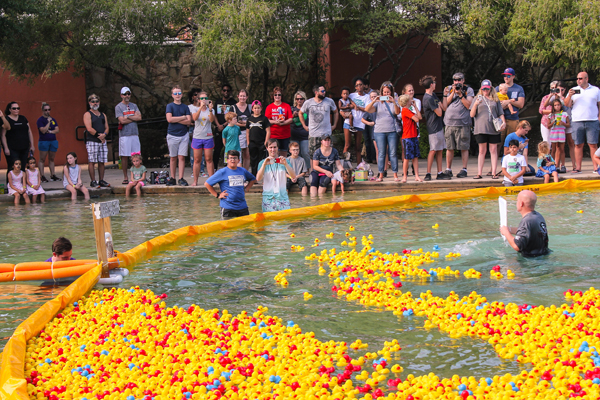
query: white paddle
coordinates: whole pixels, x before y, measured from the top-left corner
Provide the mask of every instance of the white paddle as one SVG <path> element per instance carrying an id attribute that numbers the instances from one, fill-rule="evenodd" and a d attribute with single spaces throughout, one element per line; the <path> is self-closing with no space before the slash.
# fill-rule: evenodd
<path id="1" fill-rule="evenodd" d="M 500 226 L 508 226 L 507 223 L 507 204 L 506 200 L 502 197 L 501 196 L 498 198 L 499 204 L 500 222 Z M 506 242 L 506 238 L 502 235 L 505 242 Z"/>

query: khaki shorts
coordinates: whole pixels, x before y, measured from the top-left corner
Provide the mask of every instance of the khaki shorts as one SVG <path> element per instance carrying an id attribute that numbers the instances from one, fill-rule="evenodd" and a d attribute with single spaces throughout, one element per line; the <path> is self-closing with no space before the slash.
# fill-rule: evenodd
<path id="1" fill-rule="evenodd" d="M 445 132 L 446 148 L 449 150 L 470 150 L 471 126 L 445 126 Z"/>

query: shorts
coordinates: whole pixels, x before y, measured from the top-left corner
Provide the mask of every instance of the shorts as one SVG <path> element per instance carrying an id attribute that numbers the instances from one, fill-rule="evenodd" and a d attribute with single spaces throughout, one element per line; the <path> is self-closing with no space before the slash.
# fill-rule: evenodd
<path id="1" fill-rule="evenodd" d="M 295 182 L 291 182 L 293 181 L 289 178 L 287 178 L 286 187 L 288 191 L 289 191 L 292 186 L 292 185 L 297 184 L 299 188 L 300 189 L 301 189 L 307 186 L 306 179 L 303 177 L 297 177 L 297 181 Z"/>
<path id="2" fill-rule="evenodd" d="M 238 217 L 245 216 L 249 215 L 249 209 L 247 208 L 240 210 L 236 210 L 221 208 L 221 217 L 224 218 L 233 218 Z"/>
<path id="3" fill-rule="evenodd" d="M 446 147 L 445 143 L 446 144 L 444 135 L 444 131 L 441 131 L 431 134 L 428 135 L 429 141 L 430 151 L 440 151 L 445 149 Z"/>
<path id="4" fill-rule="evenodd" d="M 523 182 L 517 183 L 516 185 L 509 181 L 507 182 L 508 181 L 503 181 L 503 185 L 506 187 L 519 186 L 523 186 Z"/>
<path id="5" fill-rule="evenodd" d="M 445 132 L 446 148 L 449 150 L 470 150 L 471 126 L 445 126 Z"/>
<path id="6" fill-rule="evenodd" d="M 189 144 L 189 135 L 179 136 L 174 136 L 167 133 L 167 141 L 169 152 L 169 156 L 173 158 L 179 156 L 188 156 Z"/>
<path id="7" fill-rule="evenodd" d="M 343 129 L 349 129 L 353 127 L 349 125 L 349 121 L 347 120 L 345 120 L 343 124 Z"/>
<path id="8" fill-rule="evenodd" d="M 39 141 L 38 144 L 38 150 L 41 152 L 49 152 L 47 151 L 53 152 L 57 152 L 58 148 L 58 142 L 57 140 L 54 140 L 50 141 Z"/>
<path id="9" fill-rule="evenodd" d="M 497 144 L 501 143 L 501 134 L 482 134 L 484 133 L 475 135 L 476 142 L 479 144 Z"/>
<path id="10" fill-rule="evenodd" d="M 86 147 L 88 155 L 88 163 L 107 163 L 107 157 L 108 151 L 106 141 L 105 143 L 101 143 L 90 141 L 86 142 Z"/>
<path id="11" fill-rule="evenodd" d="M 241 134 L 239 136 L 239 141 L 241 149 L 243 149 L 248 148 L 247 135 L 247 131 L 245 130 L 243 130 Z M 288 145 L 289 147 L 289 142 Z"/>
<path id="12" fill-rule="evenodd" d="M 322 175 L 317 171 L 313 170 L 311 173 L 311 182 L 310 186 L 313 187 L 327 187 L 331 182 L 331 178 L 327 177 L 328 176 L 324 174 Z"/>
<path id="13" fill-rule="evenodd" d="M 537 170 L 536 177 L 541 178 L 545 176 L 543 175 L 552 175 L 552 173 L 557 171 L 555 166 L 554 165 L 544 168 L 549 172 L 545 172 L 540 169 Z"/>
<path id="14" fill-rule="evenodd" d="M 138 135 L 134 135 L 132 136 L 123 136 L 119 137 L 119 156 L 126 157 L 130 157 L 133 152 L 141 152 L 141 147 Z"/>
<path id="15" fill-rule="evenodd" d="M 419 138 L 415 137 L 416 138 L 412 138 L 402 139 L 402 143 L 405 150 L 405 154 L 404 159 L 406 160 L 410 160 L 421 157 L 420 156 Z"/>
<path id="16" fill-rule="evenodd" d="M 288 151 L 290 142 L 290 138 L 286 138 L 288 139 L 277 139 L 279 151 Z"/>
<path id="17" fill-rule="evenodd" d="M 573 130 L 572 135 L 575 145 L 585 144 L 586 138 L 588 144 L 596 144 L 598 143 L 600 128 L 600 121 L 596 120 L 592 121 L 573 121 L 571 125 Z"/>
<path id="18" fill-rule="evenodd" d="M 198 150 L 203 149 L 213 149 L 214 147 L 214 142 L 213 138 L 208 138 L 210 139 L 192 139 L 191 145 L 192 149 Z"/>

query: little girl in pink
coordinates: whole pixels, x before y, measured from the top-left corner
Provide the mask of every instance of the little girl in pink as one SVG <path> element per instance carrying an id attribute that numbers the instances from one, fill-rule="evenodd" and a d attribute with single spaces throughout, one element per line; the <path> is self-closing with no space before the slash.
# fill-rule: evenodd
<path id="1" fill-rule="evenodd" d="M 19 205 L 21 196 L 23 197 L 26 204 L 30 203 L 29 197 L 26 192 L 25 185 L 26 187 L 25 176 L 21 168 L 21 160 L 16 160 L 13 165 L 13 169 L 8 173 L 8 189 L 9 195 L 14 196 L 14 201 L 15 205 Z"/>
<path id="2" fill-rule="evenodd" d="M 28 157 L 28 167 L 26 171 L 26 178 L 27 186 L 26 190 L 28 195 L 32 195 L 32 203 L 36 203 L 37 197 L 39 194 L 41 203 L 45 203 L 45 192 L 41 185 L 40 175 L 36 160 L 34 157 Z"/>

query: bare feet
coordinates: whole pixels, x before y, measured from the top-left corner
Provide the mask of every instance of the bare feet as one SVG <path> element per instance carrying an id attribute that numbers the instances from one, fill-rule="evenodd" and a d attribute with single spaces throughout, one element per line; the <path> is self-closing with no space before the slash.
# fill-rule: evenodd
<path id="1" fill-rule="evenodd" d="M 401 183 L 406 183 L 407 181 L 406 177 L 404 177 L 401 181 Z"/>
<path id="2" fill-rule="evenodd" d="M 418 182 L 423 182 L 423 180 L 416 175 L 415 177 L 415 181 Z"/>

